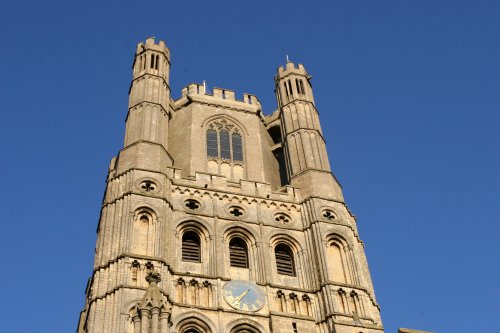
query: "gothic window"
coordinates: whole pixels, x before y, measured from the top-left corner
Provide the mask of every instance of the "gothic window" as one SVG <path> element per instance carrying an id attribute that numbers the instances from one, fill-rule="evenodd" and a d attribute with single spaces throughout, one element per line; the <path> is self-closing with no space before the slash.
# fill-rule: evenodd
<path id="1" fill-rule="evenodd" d="M 240 129 L 226 119 L 218 119 L 208 124 L 206 134 L 207 168 L 208 172 L 222 175 L 233 181 L 238 181 L 244 177 L 244 165 L 243 138 Z"/>
<path id="2" fill-rule="evenodd" d="M 182 239 L 182 260 L 192 262 L 201 262 L 201 244 L 199 235 L 193 231 L 188 231 L 183 234 Z"/>
<path id="3" fill-rule="evenodd" d="M 233 162 L 243 162 L 242 136 L 241 135 L 236 127 L 225 120 L 222 120 L 211 123 L 208 127 L 207 134 L 207 155 L 209 158 L 213 158 L 225 160 Z"/>
<path id="4" fill-rule="evenodd" d="M 242 239 L 238 237 L 235 237 L 230 240 L 229 245 L 230 262 L 230 266 L 234 267 L 245 268 L 249 268 L 248 261 L 248 254 L 246 242 Z"/>
<path id="5" fill-rule="evenodd" d="M 276 265 L 278 274 L 285 275 L 294 276 L 296 275 L 295 270 L 295 266 L 293 254 L 292 249 L 288 246 L 284 244 L 278 244 L 275 248 L 275 253 Z"/>

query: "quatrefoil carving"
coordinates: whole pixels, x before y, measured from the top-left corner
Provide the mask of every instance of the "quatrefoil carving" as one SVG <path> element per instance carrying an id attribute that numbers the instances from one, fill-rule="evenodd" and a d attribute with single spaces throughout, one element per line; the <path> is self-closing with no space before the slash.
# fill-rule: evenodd
<path id="1" fill-rule="evenodd" d="M 235 206 L 233 206 L 229 208 L 229 213 L 234 216 L 238 218 L 244 215 L 245 212 L 244 211 L 241 207 Z"/>
<path id="2" fill-rule="evenodd" d="M 185 207 L 186 207 L 191 210 L 197 210 L 201 207 L 200 203 L 196 200 L 192 199 L 189 199 L 185 201 Z"/>

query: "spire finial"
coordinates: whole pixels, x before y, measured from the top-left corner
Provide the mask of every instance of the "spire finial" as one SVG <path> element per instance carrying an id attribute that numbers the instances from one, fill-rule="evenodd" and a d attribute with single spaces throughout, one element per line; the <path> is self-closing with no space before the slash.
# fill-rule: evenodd
<path id="1" fill-rule="evenodd" d="M 156 284 L 160 282 L 161 280 L 161 276 L 158 272 L 152 271 L 148 273 L 145 279 L 146 279 L 147 282 L 151 284 L 152 283 L 156 283 Z"/>
<path id="2" fill-rule="evenodd" d="M 290 56 L 286 55 L 286 61 L 287 63 L 290 62 L 289 57 Z"/>

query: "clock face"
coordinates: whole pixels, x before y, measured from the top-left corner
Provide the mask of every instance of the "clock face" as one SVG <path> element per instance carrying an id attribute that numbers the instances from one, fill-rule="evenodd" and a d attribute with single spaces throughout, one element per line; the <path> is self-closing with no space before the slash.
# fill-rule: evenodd
<path id="1" fill-rule="evenodd" d="M 223 287 L 223 293 L 225 301 L 232 307 L 237 310 L 250 311 L 258 311 L 264 306 L 266 297 L 263 291 L 255 284 L 248 281 L 234 280 L 226 283 Z"/>

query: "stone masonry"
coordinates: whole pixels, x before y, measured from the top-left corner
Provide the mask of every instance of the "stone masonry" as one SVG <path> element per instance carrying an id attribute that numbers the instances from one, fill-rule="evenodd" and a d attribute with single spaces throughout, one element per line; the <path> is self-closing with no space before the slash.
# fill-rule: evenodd
<path id="1" fill-rule="evenodd" d="M 258 98 L 248 93 L 239 101 L 232 90 L 215 88 L 209 93 L 203 84 L 192 84 L 184 88 L 179 99 L 171 99 L 169 82 L 170 52 L 163 41 L 157 42 L 151 38 L 136 46 L 123 149 L 111 160 L 98 228 L 94 268 L 86 289 L 86 298 L 77 329 L 78 333 L 232 333 L 240 332 L 265 333 L 382 333 L 383 328 L 362 242 L 359 237 L 355 218 L 345 204 L 340 186 L 331 171 L 309 75 L 303 65 L 289 62 L 278 70 L 274 80 L 278 106 L 272 115 L 264 116 Z M 240 301 L 252 302 L 248 288 L 231 304 L 222 288 L 230 281 L 249 282 L 265 294 L 259 309 L 238 308 Z"/>

